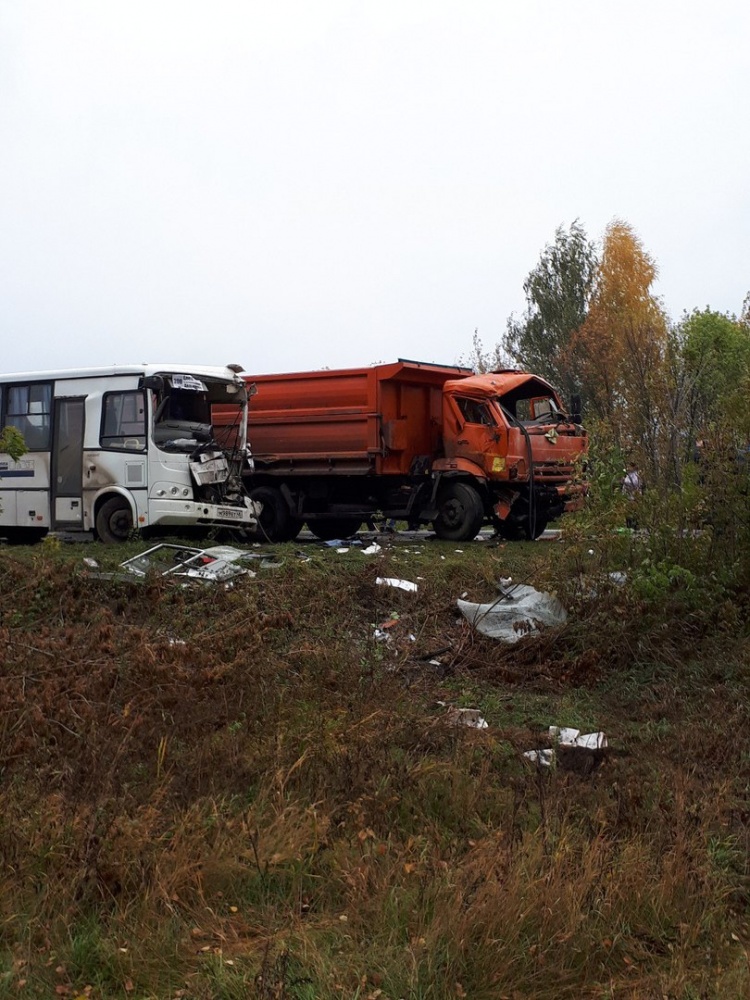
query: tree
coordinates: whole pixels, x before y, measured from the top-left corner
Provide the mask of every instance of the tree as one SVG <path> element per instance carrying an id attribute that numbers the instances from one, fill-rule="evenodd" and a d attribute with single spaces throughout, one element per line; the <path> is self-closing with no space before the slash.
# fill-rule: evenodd
<path id="1" fill-rule="evenodd" d="M 523 286 L 527 305 L 522 319 L 509 318 L 502 348 L 522 367 L 541 375 L 562 390 L 565 396 L 581 391 L 582 383 L 575 368 L 571 366 L 569 348 L 572 335 L 585 322 L 597 264 L 596 250 L 577 219 L 567 231 L 561 226 L 556 230 L 554 242 L 545 247 L 536 266 L 529 274 Z"/>
<path id="2" fill-rule="evenodd" d="M 750 373 L 750 327 L 733 317 L 707 309 L 684 316 L 677 329 L 685 380 L 685 387 L 687 432 L 691 443 L 697 433 L 702 434 L 734 405 L 738 389 Z"/>
<path id="3" fill-rule="evenodd" d="M 650 291 L 658 271 L 655 262 L 631 227 L 622 220 L 615 219 L 606 228 L 600 261 L 595 275 L 587 317 L 571 338 L 570 363 L 585 390 L 585 398 L 595 416 L 610 425 L 616 446 L 625 450 L 638 450 L 651 478 L 657 479 L 664 449 L 664 434 L 667 429 L 670 400 L 668 369 L 668 322 L 660 302 Z"/>
<path id="4" fill-rule="evenodd" d="M 28 450 L 24 441 L 23 437 L 15 427 L 7 426 L 0 433 L 0 453 L 9 455 L 13 461 L 18 461 Z"/>

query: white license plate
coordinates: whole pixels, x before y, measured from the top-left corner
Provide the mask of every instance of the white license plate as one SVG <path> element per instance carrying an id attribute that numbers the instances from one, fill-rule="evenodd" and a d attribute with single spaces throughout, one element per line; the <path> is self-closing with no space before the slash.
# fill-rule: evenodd
<path id="1" fill-rule="evenodd" d="M 239 509 L 235 509 L 219 508 L 216 515 L 223 518 L 241 520 L 243 519 L 243 511 Z"/>

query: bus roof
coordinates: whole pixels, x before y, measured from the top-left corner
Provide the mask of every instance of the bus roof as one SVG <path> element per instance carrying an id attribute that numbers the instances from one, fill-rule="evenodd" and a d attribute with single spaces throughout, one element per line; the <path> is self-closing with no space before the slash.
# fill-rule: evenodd
<path id="1" fill-rule="evenodd" d="M 140 375 L 149 376 L 163 373 L 168 374 L 175 373 L 192 374 L 199 377 L 227 380 L 240 380 L 236 370 L 241 366 L 201 366 L 174 363 L 152 364 L 137 364 L 71 369 L 32 371 L 0 374 L 0 382 L 13 382 L 38 380 L 42 381 L 83 378 L 112 377 L 122 375 Z"/>

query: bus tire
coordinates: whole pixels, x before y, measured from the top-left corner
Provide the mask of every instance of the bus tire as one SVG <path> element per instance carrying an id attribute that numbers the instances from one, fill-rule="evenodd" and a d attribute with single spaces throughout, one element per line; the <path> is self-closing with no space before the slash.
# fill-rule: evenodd
<path id="1" fill-rule="evenodd" d="M 450 541 L 467 541 L 473 539 L 478 533 L 484 521 L 484 506 L 481 498 L 476 489 L 467 483 L 459 481 L 448 481 L 440 490 L 437 501 L 439 513 L 433 524 L 437 538 Z"/>
<path id="2" fill-rule="evenodd" d="M 130 505 L 124 497 L 118 496 L 111 496 L 101 504 L 96 515 L 96 532 L 99 540 L 105 544 L 116 544 L 128 541 L 133 531 L 133 519 Z"/>

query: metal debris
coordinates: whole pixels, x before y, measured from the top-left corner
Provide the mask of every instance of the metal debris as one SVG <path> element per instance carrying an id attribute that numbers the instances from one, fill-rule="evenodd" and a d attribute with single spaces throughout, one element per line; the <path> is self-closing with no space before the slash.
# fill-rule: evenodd
<path id="1" fill-rule="evenodd" d="M 255 572 L 246 564 L 259 561 L 262 568 L 277 568 L 283 565 L 260 553 L 250 552 L 229 546 L 214 546 L 207 548 L 201 548 L 161 543 L 121 563 L 121 568 L 136 577 L 143 578 L 149 573 L 155 573 L 163 577 L 176 577 L 193 579 L 211 583 L 231 581 L 241 576 L 255 577 Z"/>

